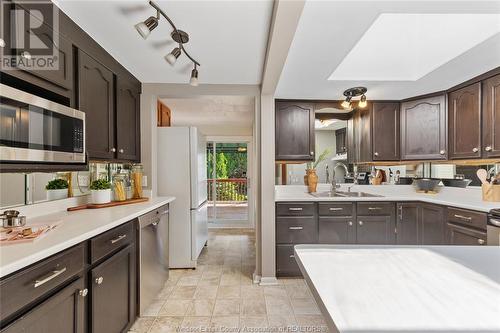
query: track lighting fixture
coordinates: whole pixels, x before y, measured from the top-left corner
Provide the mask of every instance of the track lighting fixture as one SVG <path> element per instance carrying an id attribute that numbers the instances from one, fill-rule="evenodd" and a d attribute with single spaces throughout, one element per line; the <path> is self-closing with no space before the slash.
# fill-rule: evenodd
<path id="1" fill-rule="evenodd" d="M 181 54 L 181 52 L 180 48 L 176 47 L 168 54 L 164 57 L 167 62 L 171 65 L 173 66 Z"/>
<path id="2" fill-rule="evenodd" d="M 361 96 L 360 103 L 359 101 L 358 105 L 360 108 L 365 108 L 367 105 L 366 96 L 364 94 Z"/>
<path id="3" fill-rule="evenodd" d="M 157 27 L 161 16 L 164 17 L 173 29 L 170 37 L 179 45 L 168 54 L 164 58 L 170 65 L 174 65 L 182 53 L 194 63 L 194 68 L 191 73 L 190 84 L 194 86 L 198 86 L 198 73 L 197 66 L 202 66 L 194 58 L 189 55 L 184 46 L 189 40 L 189 34 L 176 28 L 173 22 L 157 4 L 152 1 L 149 1 L 149 5 L 153 7 L 156 11 L 156 17 L 152 16 L 148 17 L 146 20 L 135 25 L 135 27 L 139 34 L 145 39 L 150 35 L 151 31 Z"/>
<path id="4" fill-rule="evenodd" d="M 198 86 L 199 82 L 198 81 L 198 71 L 196 65 L 196 63 L 191 73 L 191 76 L 189 84 L 192 86 Z"/>
<path id="5" fill-rule="evenodd" d="M 146 20 L 135 25 L 135 27 L 139 34 L 145 39 L 147 39 L 151 32 L 151 31 L 155 29 L 158 25 L 159 18 L 158 17 L 150 16 L 150 17 L 146 19 Z"/>
<path id="6" fill-rule="evenodd" d="M 367 101 L 365 93 L 367 92 L 367 88 L 365 87 L 354 87 L 348 89 L 343 92 L 343 95 L 347 98 L 341 104 L 342 107 L 346 109 L 352 109 L 352 105 L 351 101 L 353 97 L 361 96 L 360 100 L 358 103 L 358 107 L 361 108 L 365 108 L 367 105 Z"/>

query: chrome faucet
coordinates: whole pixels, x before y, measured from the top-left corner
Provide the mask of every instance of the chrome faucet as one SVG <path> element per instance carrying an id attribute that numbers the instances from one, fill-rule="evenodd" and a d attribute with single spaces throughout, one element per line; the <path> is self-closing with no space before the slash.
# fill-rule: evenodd
<path id="1" fill-rule="evenodd" d="M 330 179 L 329 170 L 328 164 L 327 163 L 325 168 L 326 178 L 326 183 L 330 183 Z"/>
<path id="2" fill-rule="evenodd" d="M 335 175 L 335 171 L 337 167 L 341 166 L 343 167 L 345 171 L 345 175 L 348 175 L 349 171 L 348 172 L 348 168 L 344 163 L 340 162 L 337 162 L 334 166 L 332 172 L 331 193 L 332 192 L 333 194 L 336 190 L 336 189 L 340 188 L 340 185 L 336 183 Z"/>

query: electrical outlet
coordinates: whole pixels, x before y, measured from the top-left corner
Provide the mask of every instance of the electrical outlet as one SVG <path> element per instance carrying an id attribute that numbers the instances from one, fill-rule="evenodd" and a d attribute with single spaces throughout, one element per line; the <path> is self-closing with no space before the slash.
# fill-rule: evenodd
<path id="1" fill-rule="evenodd" d="M 84 187 L 88 187 L 90 182 L 90 177 L 87 175 L 78 175 L 78 181 L 79 185 Z"/>
<path id="2" fill-rule="evenodd" d="M 142 177 L 142 187 L 146 187 L 148 186 L 147 183 L 147 177 L 148 176 L 144 175 Z"/>

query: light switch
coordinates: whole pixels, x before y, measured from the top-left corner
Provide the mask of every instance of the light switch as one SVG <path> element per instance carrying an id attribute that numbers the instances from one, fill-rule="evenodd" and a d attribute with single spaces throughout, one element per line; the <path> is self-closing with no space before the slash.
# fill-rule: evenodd
<path id="1" fill-rule="evenodd" d="M 142 177 L 142 187 L 146 187 L 148 186 L 147 183 L 147 177 L 148 176 L 144 175 Z"/>

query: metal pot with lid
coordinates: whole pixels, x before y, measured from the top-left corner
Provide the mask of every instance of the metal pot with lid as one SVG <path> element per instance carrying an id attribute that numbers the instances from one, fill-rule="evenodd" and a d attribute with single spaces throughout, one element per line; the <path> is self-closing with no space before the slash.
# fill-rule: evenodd
<path id="1" fill-rule="evenodd" d="M 4 228 L 22 227 L 26 224 L 26 216 L 21 216 L 19 215 L 19 211 L 13 210 L 5 210 L 1 216 L 0 214 L 0 219 L 2 220 L 2 224 Z"/>

